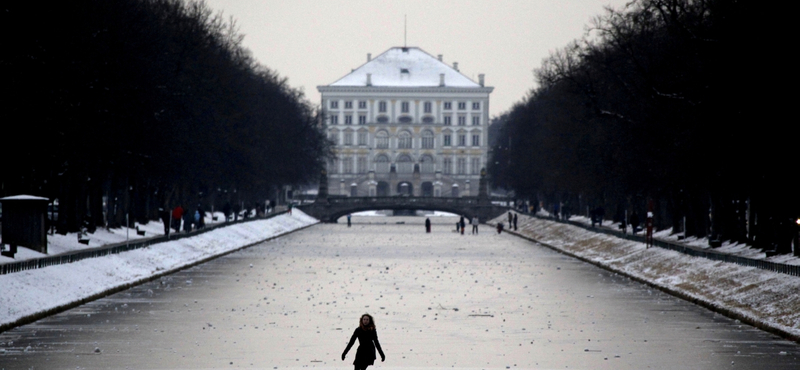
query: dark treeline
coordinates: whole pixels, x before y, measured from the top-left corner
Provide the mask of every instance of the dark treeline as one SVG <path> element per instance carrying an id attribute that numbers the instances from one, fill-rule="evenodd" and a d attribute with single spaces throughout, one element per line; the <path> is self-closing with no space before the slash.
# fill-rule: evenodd
<path id="1" fill-rule="evenodd" d="M 657 229 L 672 228 L 689 236 L 707 237 L 714 242 L 727 240 L 746 242 L 766 250 L 788 253 L 797 234 L 795 220 L 800 217 L 792 163 L 797 130 L 780 113 L 787 110 L 788 95 L 782 97 L 776 83 L 786 71 L 764 45 L 782 38 L 771 24 L 780 22 L 763 3 L 752 1 L 709 0 L 635 0 L 622 9 L 610 9 L 592 22 L 585 37 L 551 54 L 535 72 L 539 86 L 498 121 L 502 125 L 489 168 L 495 184 L 515 190 L 518 196 L 544 203 L 549 209 L 561 202 L 574 214 L 587 214 L 589 210 L 603 206 L 606 217 L 618 221 L 635 213 L 642 221 L 649 207 L 653 207 Z"/>
<path id="2" fill-rule="evenodd" d="M 249 205 L 275 198 L 277 187 L 286 184 L 301 184 L 317 178 L 328 143 L 318 128 L 315 109 L 278 74 L 258 64 L 243 46 L 233 21 L 226 21 L 202 2 L 171 0 L 79 0 L 44 4 L 19 1 L 4 5 L 0 15 L 3 38 L 0 60 L 4 94 L 0 118 L 3 123 L 3 142 L 0 146 L 0 195 L 33 194 L 60 200 L 59 231 L 76 231 L 87 218 L 92 226 L 123 226 L 126 212 L 139 222 L 157 218 L 157 207 L 218 207 L 227 202 Z"/>

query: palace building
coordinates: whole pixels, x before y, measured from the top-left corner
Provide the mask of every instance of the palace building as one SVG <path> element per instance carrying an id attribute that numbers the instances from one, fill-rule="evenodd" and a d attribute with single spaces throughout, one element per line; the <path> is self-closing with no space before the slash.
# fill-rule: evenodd
<path id="1" fill-rule="evenodd" d="M 494 87 L 484 87 L 484 74 L 479 75 L 477 83 L 459 72 L 457 63 L 450 65 L 443 63 L 441 54 L 435 57 L 416 47 L 394 47 L 373 58 L 368 53 L 366 63 L 331 84 L 318 87 L 321 97 L 327 134 L 334 143 L 335 158 L 328 162 L 328 191 L 330 195 L 353 196 L 392 196 L 399 195 L 445 197 L 477 196 L 480 174 L 487 161 L 489 115 L 489 96 Z"/>

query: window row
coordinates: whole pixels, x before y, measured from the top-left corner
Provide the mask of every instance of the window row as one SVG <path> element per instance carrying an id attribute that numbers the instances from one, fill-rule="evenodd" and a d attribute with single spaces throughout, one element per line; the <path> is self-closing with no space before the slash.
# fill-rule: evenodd
<path id="1" fill-rule="evenodd" d="M 480 175 L 481 169 L 481 159 L 477 157 L 470 158 L 462 157 L 453 158 L 451 157 L 443 157 L 437 167 L 437 162 L 432 156 L 426 155 L 421 157 L 419 163 L 414 162 L 410 156 L 406 155 L 402 155 L 398 157 L 396 162 L 392 163 L 386 155 L 380 154 L 374 158 L 373 164 L 375 173 L 389 173 L 393 163 L 396 172 L 400 174 L 409 174 L 414 172 L 417 165 L 420 173 L 432 174 L 439 170 L 444 174 L 449 175 Z M 369 171 L 367 157 L 365 156 L 360 156 L 356 157 L 348 157 L 329 160 L 328 167 L 328 172 L 332 174 L 342 173 L 343 174 L 365 174 Z"/>
<path id="2" fill-rule="evenodd" d="M 467 126 L 467 115 L 458 115 L 456 118 L 458 126 Z M 340 121 L 340 116 L 337 114 L 333 114 L 329 116 L 329 121 L 330 125 L 338 125 Z M 476 126 L 481 126 L 481 115 L 471 115 L 471 125 Z M 358 125 L 367 125 L 367 114 L 359 114 L 357 117 Z M 443 115 L 443 125 L 448 126 L 453 124 L 453 115 Z M 407 124 L 413 122 L 413 118 L 409 116 L 401 116 L 397 118 L 398 122 Z M 352 125 L 353 123 L 354 116 L 350 114 L 343 115 L 345 125 Z M 389 117 L 383 116 L 379 116 L 375 118 L 377 123 L 389 123 Z M 422 123 L 431 124 L 435 121 L 434 117 L 426 116 L 421 119 Z"/>
<path id="3" fill-rule="evenodd" d="M 462 147 L 469 146 L 477 147 L 481 146 L 481 133 L 443 133 L 441 137 L 441 142 L 443 147 L 447 147 L 458 146 Z M 368 145 L 368 131 L 362 131 L 354 132 L 348 131 L 342 132 L 330 132 L 329 139 L 336 145 L 350 146 L 355 145 L 364 146 Z M 414 149 L 414 139 L 411 133 L 407 131 L 402 131 L 396 135 L 397 149 Z M 375 147 L 379 149 L 386 149 L 390 148 L 391 138 L 388 132 L 384 131 L 379 131 L 375 136 Z M 435 148 L 435 135 L 429 131 L 424 131 L 421 135 L 419 144 L 422 149 L 431 149 Z"/>
<path id="4" fill-rule="evenodd" d="M 443 110 L 452 110 L 454 102 L 456 104 L 457 110 L 467 110 L 468 101 L 447 101 L 443 103 Z M 429 101 L 422 102 L 422 108 L 424 113 L 432 113 L 433 109 L 433 102 Z M 402 113 L 410 113 L 410 101 L 402 100 L 404 101 L 400 101 L 400 109 Z M 388 102 L 384 100 L 378 102 L 378 111 L 385 114 L 388 110 Z M 329 100 L 329 108 L 334 110 L 336 109 L 340 109 L 340 100 Z M 353 109 L 354 101 L 346 100 L 343 103 L 343 109 Z M 476 111 L 481 110 L 481 102 L 471 102 L 471 110 Z M 357 101 L 358 109 L 367 109 L 367 101 Z"/>

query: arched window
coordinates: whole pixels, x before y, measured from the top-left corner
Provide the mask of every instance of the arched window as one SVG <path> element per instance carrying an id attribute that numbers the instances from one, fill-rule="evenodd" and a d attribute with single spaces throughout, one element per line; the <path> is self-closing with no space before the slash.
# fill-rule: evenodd
<path id="1" fill-rule="evenodd" d="M 362 146 L 366 146 L 367 144 L 368 131 L 365 129 L 360 129 L 357 133 L 357 145 Z"/>
<path id="2" fill-rule="evenodd" d="M 422 132 L 422 148 L 425 149 L 430 149 L 434 148 L 434 136 L 433 132 L 429 130 L 426 130 Z"/>
<path id="3" fill-rule="evenodd" d="M 407 174 L 413 172 L 413 162 L 410 156 L 406 155 L 401 155 L 397 160 L 397 173 L 402 173 Z"/>
<path id="4" fill-rule="evenodd" d="M 378 173 L 389 173 L 390 169 L 390 166 L 389 159 L 386 155 L 382 154 L 379 154 L 375 159 L 375 163 L 376 167 L 375 172 Z"/>
<path id="5" fill-rule="evenodd" d="M 407 131 L 401 131 L 398 135 L 398 148 L 401 149 L 411 149 L 412 147 L 412 135 Z"/>
<path id="6" fill-rule="evenodd" d="M 387 131 L 383 130 L 376 132 L 376 147 L 379 149 L 388 149 L 389 147 L 389 135 Z"/>
<path id="7" fill-rule="evenodd" d="M 435 166 L 433 157 L 429 155 L 423 155 L 420 160 L 421 166 L 421 170 L 420 168 L 421 173 L 434 173 L 435 171 Z"/>
<path id="8" fill-rule="evenodd" d="M 349 129 L 344 131 L 343 132 L 343 144 L 347 146 L 349 146 L 353 145 L 353 131 Z"/>

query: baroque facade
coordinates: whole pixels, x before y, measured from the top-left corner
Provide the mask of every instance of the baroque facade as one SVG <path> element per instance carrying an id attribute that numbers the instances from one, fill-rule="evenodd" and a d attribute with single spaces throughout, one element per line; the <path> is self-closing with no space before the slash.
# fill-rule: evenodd
<path id="1" fill-rule="evenodd" d="M 487 161 L 489 115 L 489 96 L 494 88 L 484 86 L 484 76 L 480 75 L 477 83 L 459 72 L 457 62 L 451 66 L 444 63 L 441 55 L 435 57 L 416 47 L 394 47 L 374 58 L 368 54 L 366 63 L 329 85 L 319 86 L 328 137 L 334 142 L 335 159 L 328 162 L 328 190 L 331 195 L 352 196 L 389 196 L 402 195 L 447 197 L 476 196 L 481 172 Z"/>

